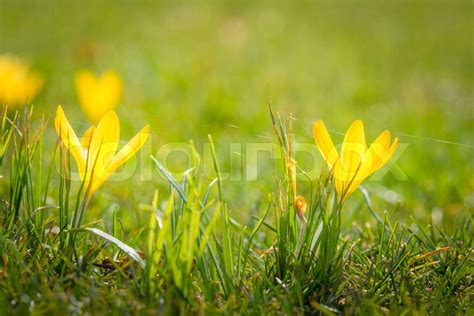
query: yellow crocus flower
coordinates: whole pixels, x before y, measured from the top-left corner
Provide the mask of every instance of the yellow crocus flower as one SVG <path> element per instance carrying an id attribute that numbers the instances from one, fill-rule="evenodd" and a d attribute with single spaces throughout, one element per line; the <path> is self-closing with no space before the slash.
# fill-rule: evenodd
<path id="1" fill-rule="evenodd" d="M 329 167 L 332 170 L 338 194 L 345 200 L 362 182 L 385 164 L 391 158 L 397 147 L 399 138 L 395 138 L 391 144 L 391 133 L 386 130 L 381 133 L 372 144 L 368 147 L 365 139 L 364 126 L 362 120 L 357 120 L 352 123 L 347 132 L 344 139 L 340 155 L 339 155 L 325 126 L 323 121 L 321 120 L 313 124 L 313 136 L 318 147 Z"/>
<path id="2" fill-rule="evenodd" d="M 81 107 L 89 120 L 93 123 L 97 123 L 106 113 L 115 109 L 120 101 L 122 93 L 122 82 L 118 74 L 110 70 L 104 72 L 98 79 L 91 71 L 85 70 L 76 73 L 75 78 L 76 90 Z"/>
<path id="3" fill-rule="evenodd" d="M 60 138 L 62 143 L 69 151 L 76 162 L 79 174 L 84 184 L 87 198 L 89 198 L 110 175 L 130 158 L 143 146 L 149 135 L 150 129 L 148 124 L 122 148 L 117 153 L 120 131 L 119 119 L 114 111 L 110 111 L 105 114 L 96 126 L 93 126 L 86 130 L 83 136 L 79 139 L 69 123 L 61 106 L 58 106 L 55 119 L 55 129 Z"/>
<path id="4" fill-rule="evenodd" d="M 43 80 L 40 75 L 29 71 L 29 66 L 16 57 L 11 55 L 0 55 L 0 105 L 5 105 L 13 107 L 32 100 L 38 93 L 42 87 L 43 84 Z"/>

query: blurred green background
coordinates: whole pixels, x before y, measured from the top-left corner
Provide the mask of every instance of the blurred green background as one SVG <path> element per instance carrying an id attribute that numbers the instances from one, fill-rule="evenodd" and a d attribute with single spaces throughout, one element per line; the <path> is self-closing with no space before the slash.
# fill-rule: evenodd
<path id="1" fill-rule="evenodd" d="M 147 122 L 152 125 L 153 139 L 147 151 L 155 152 L 165 143 L 194 141 L 201 155 L 209 132 L 217 143 L 224 171 L 231 169 L 231 162 L 245 156 L 246 143 L 267 142 L 272 130 L 267 106 L 269 101 L 284 118 L 294 117 L 296 141 L 312 144 L 311 122 L 323 118 L 337 144 L 341 142 L 346 129 L 354 119 L 363 119 L 369 143 L 384 129 L 392 131 L 402 142 L 396 163 L 406 176 L 401 178 L 389 173 L 365 183 L 379 212 L 390 211 L 393 216 L 408 221 L 409 216 L 451 229 L 473 210 L 474 203 L 473 148 L 473 4 L 469 1 L 408 2 L 336 1 L 330 3 L 292 2 L 224 2 L 204 1 L 193 4 L 159 4 L 137 1 L 106 2 L 100 1 L 0 1 L 0 52 L 15 54 L 29 61 L 45 78 L 45 87 L 34 103 L 37 115 L 44 113 L 51 119 L 58 103 L 63 105 L 76 129 L 85 130 L 87 122 L 80 110 L 74 89 L 73 74 L 79 69 L 90 68 L 97 72 L 114 68 L 124 80 L 124 98 L 117 110 L 123 127 L 123 139 L 128 139 Z M 259 181 L 227 181 L 225 186 L 227 198 L 235 216 L 254 214 L 267 205 L 267 194 L 275 189 L 268 153 L 263 153 L 259 165 Z M 139 202 L 128 198 L 132 192 L 138 201 L 150 202 L 155 187 L 164 187 L 166 182 L 155 175 L 154 182 L 131 185 L 139 180 L 104 185 L 101 202 L 116 201 L 115 196 L 123 196 L 123 203 L 134 209 Z M 362 194 L 357 191 L 349 201 L 346 221 L 362 225 L 371 216 L 362 202 Z M 185 170 L 186 160 L 175 153 L 171 163 L 178 170 Z M 298 161 L 303 169 L 312 167 L 307 155 L 301 154 Z M 242 144 L 243 152 L 236 152 L 231 143 Z M 232 166 L 232 173 L 241 174 L 239 164 Z M 307 193 L 309 184 L 301 183 L 302 193 Z M 46 134 L 54 141 L 54 132 L 51 128 Z"/>

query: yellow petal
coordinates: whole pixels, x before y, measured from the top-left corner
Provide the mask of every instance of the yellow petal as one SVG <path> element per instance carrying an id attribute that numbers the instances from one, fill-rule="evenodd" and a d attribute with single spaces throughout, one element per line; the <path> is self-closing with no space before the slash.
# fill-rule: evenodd
<path id="1" fill-rule="evenodd" d="M 11 55 L 0 55 L 0 104 L 3 103 L 9 106 L 16 106 L 32 100 L 37 94 L 41 88 L 43 83 L 43 80 L 41 76 L 30 71 L 29 66 L 18 58 Z"/>
<path id="2" fill-rule="evenodd" d="M 345 193 L 345 199 L 354 192 L 365 179 L 367 177 L 364 177 L 360 176 L 362 177 L 357 177 L 349 184 L 348 185 L 347 191 Z"/>
<path id="3" fill-rule="evenodd" d="M 362 121 L 356 120 L 351 125 L 346 133 L 339 158 L 329 135 L 322 121 L 313 124 L 313 134 L 318 147 L 322 154 L 334 171 L 333 176 L 338 195 L 345 201 L 352 192 L 370 175 L 387 162 L 396 150 L 398 143 L 398 138 L 390 145 L 391 134 L 387 130 L 381 133 L 368 150 L 365 138 L 364 127 Z M 331 154 L 335 151 L 335 155 Z"/>
<path id="4" fill-rule="evenodd" d="M 373 173 L 381 167 L 385 162 L 386 157 L 388 154 L 390 144 L 391 134 L 387 131 L 383 131 L 377 138 L 370 146 L 368 150 L 368 154 L 372 155 L 372 164 L 370 173 Z"/>
<path id="5" fill-rule="evenodd" d="M 92 72 L 88 71 L 81 71 L 76 73 L 75 77 L 76 91 L 79 101 L 82 108 L 87 117 L 91 122 L 96 123 L 100 120 L 100 113 L 101 112 L 97 111 L 96 92 L 97 81 Z"/>
<path id="6" fill-rule="evenodd" d="M 390 147 L 390 132 L 383 132 L 376 140 L 380 146 L 384 145 L 388 148 L 376 154 L 381 155 L 381 156 L 374 157 L 370 151 L 366 152 L 366 157 L 367 165 L 370 165 L 370 168 L 364 170 L 365 174 L 358 175 L 355 180 L 351 183 L 349 188 L 347 192 L 346 198 L 354 191 L 357 189 L 357 188 L 365 179 L 376 171 L 386 163 L 392 156 L 396 149 L 398 145 L 398 138 L 396 138 Z M 373 160 L 377 160 L 375 164 Z"/>
<path id="7" fill-rule="evenodd" d="M 335 183 L 337 194 L 338 192 L 339 197 L 341 197 L 344 192 L 345 181 L 341 180 L 341 176 L 339 174 L 341 167 L 337 165 L 339 165 L 341 163 L 339 159 L 333 172 L 333 178 Z"/>
<path id="8" fill-rule="evenodd" d="M 111 111 L 106 114 L 100 121 L 95 129 L 90 142 L 88 157 L 88 174 L 91 175 L 92 180 L 91 187 L 95 187 L 94 182 L 99 181 L 104 182 L 108 176 L 106 168 L 114 156 L 116 152 L 118 144 L 120 131 L 119 121 L 115 112 Z M 95 190 L 90 190 L 91 195 Z"/>
<path id="9" fill-rule="evenodd" d="M 316 143 L 323 157 L 327 163 L 330 169 L 332 169 L 339 158 L 337 151 L 327 130 L 323 121 L 321 120 L 313 124 L 313 135 Z"/>
<path id="10" fill-rule="evenodd" d="M 356 120 L 350 126 L 345 136 L 341 151 L 341 163 L 337 165 L 340 167 L 335 172 L 335 176 L 339 178 L 339 180 L 343 181 L 343 190 L 346 199 L 370 173 L 372 163 L 372 159 L 371 155 L 367 155 L 367 145 L 365 139 L 364 127 L 362 121 Z"/>
<path id="11" fill-rule="evenodd" d="M 389 156 L 390 156 L 389 158 L 393 155 L 397 148 L 398 147 L 399 141 L 398 137 L 396 137 L 393 142 L 389 149 Z"/>
<path id="12" fill-rule="evenodd" d="M 81 178 L 83 178 L 85 169 L 86 155 L 74 131 L 70 125 L 67 119 L 61 106 L 59 105 L 57 109 L 55 120 L 55 128 L 57 133 L 65 147 L 68 148 L 76 162 Z"/>
<path id="13" fill-rule="evenodd" d="M 85 131 L 81 139 L 81 144 L 84 150 L 89 150 L 89 146 L 94 132 L 96 127 L 92 126 Z"/>
<path id="14" fill-rule="evenodd" d="M 128 142 L 114 157 L 107 168 L 109 172 L 113 172 L 124 163 L 134 155 L 144 144 L 149 136 L 150 130 L 149 125 L 146 125 L 143 129 Z"/>
<path id="15" fill-rule="evenodd" d="M 119 103 L 122 92 L 122 84 L 120 78 L 115 72 L 111 71 L 104 72 L 100 78 L 96 78 L 92 72 L 88 71 L 81 71 L 76 74 L 76 91 L 82 108 L 89 120 L 96 124 L 108 111 L 114 110 Z"/>
<path id="16" fill-rule="evenodd" d="M 388 151 L 388 155 L 385 158 L 382 165 L 380 167 L 386 163 L 392 157 L 398 146 L 399 142 L 399 141 L 398 137 L 396 137 L 393 142 Z"/>
<path id="17" fill-rule="evenodd" d="M 365 140 L 364 127 L 362 121 L 356 120 L 350 126 L 346 134 L 342 145 L 341 154 L 341 161 L 340 168 L 338 175 L 344 182 L 351 182 L 365 171 L 366 167 L 364 162 L 365 162 L 367 146 Z"/>
<path id="18" fill-rule="evenodd" d="M 136 135 L 115 155 L 112 160 L 109 164 L 106 169 L 106 176 L 94 182 L 92 189 L 95 191 L 110 175 L 112 173 L 134 155 L 144 144 L 149 136 L 150 130 L 149 124 L 147 125 Z"/>
<path id="19" fill-rule="evenodd" d="M 342 166 L 342 161 L 338 161 L 334 170 L 334 179 L 338 196 L 341 197 L 343 202 L 347 199 L 360 184 L 365 178 L 360 173 L 352 175 L 352 178 L 346 180 L 347 174 L 342 170 L 344 170 Z M 359 170 L 360 172 L 360 167 Z"/>
<path id="20" fill-rule="evenodd" d="M 366 150 L 366 144 L 364 131 L 364 127 L 362 121 L 357 120 L 352 123 L 347 132 L 344 139 L 341 151 L 341 159 L 343 163 L 344 167 L 348 167 L 347 172 L 353 172 L 359 168 Z"/>

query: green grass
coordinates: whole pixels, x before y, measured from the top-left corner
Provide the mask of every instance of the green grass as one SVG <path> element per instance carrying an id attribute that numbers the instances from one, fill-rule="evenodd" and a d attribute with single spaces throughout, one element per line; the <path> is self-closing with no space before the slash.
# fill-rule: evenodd
<path id="1" fill-rule="evenodd" d="M 0 168 L 0 314 L 88 313 L 153 314 L 167 313 L 332 314 L 473 314 L 472 280 L 473 138 L 472 4 L 468 2 L 357 4 L 252 4 L 236 3 L 179 5 L 124 2 L 116 6 L 106 1 L 90 7 L 80 3 L 38 2 L 17 3 L 6 1 L 0 3 L 0 52 L 11 52 L 28 59 L 45 78 L 45 90 L 27 108 L 2 114 Z M 51 124 L 56 106 L 62 104 L 75 129 L 83 132 L 88 126 L 74 95 L 73 73 L 81 67 L 118 70 L 124 81 L 124 98 L 117 110 L 126 140 L 147 122 L 151 124 L 153 135 L 135 162 L 141 166 L 133 173 L 134 162 L 124 167 L 134 175 L 123 182 L 114 177 L 98 190 L 87 206 L 82 204 L 81 184 L 68 176 L 74 165 L 67 151 L 61 149 Z M 333 184 L 311 137 L 311 122 L 323 118 L 338 144 L 352 119 L 364 119 L 369 142 L 385 128 L 393 132 L 402 142 L 393 163 L 376 174 L 342 206 L 336 203 Z M 284 160 L 293 157 L 298 163 L 298 193 L 308 201 L 305 225 L 293 205 L 292 179 Z M 174 151 L 165 161 L 167 143 L 177 143 L 189 153 L 187 158 Z M 275 135 L 267 103 L 280 113 Z M 308 145 L 318 161 L 298 149 Z M 248 181 L 255 167 L 259 167 L 257 181 Z M 255 144 L 268 149 L 253 157 Z M 293 137 L 287 135 L 291 121 Z M 311 181 L 304 175 L 312 170 Z"/>

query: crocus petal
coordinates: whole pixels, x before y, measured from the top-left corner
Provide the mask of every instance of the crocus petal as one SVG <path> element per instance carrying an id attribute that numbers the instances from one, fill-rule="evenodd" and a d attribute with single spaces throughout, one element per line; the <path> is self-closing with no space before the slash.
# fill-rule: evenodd
<path id="1" fill-rule="evenodd" d="M 144 144 L 149 136 L 150 130 L 149 125 L 146 125 L 143 129 L 128 142 L 114 157 L 107 168 L 110 173 L 114 171 L 134 155 Z"/>
<path id="2" fill-rule="evenodd" d="M 368 176 L 359 176 L 361 177 L 356 177 L 353 181 L 348 184 L 346 184 L 347 189 L 345 193 L 344 199 L 347 199 L 359 186 L 366 178 Z"/>
<path id="3" fill-rule="evenodd" d="M 143 129 L 128 142 L 113 158 L 107 167 L 105 173 L 106 176 L 96 180 L 94 180 L 91 190 L 95 191 L 110 175 L 112 173 L 134 155 L 144 144 L 149 136 L 150 130 L 149 125 L 146 125 Z"/>
<path id="4" fill-rule="evenodd" d="M 352 123 L 347 132 L 344 139 L 341 151 L 341 159 L 346 172 L 351 173 L 359 168 L 366 150 L 366 144 L 364 131 L 364 127 L 362 121 L 357 120 Z"/>
<path id="5" fill-rule="evenodd" d="M 119 103 L 122 92 L 122 83 L 119 77 L 115 72 L 111 71 L 104 72 L 100 78 L 96 78 L 92 72 L 88 71 L 81 71 L 76 73 L 75 79 L 76 85 L 76 90 L 79 100 L 81 106 L 86 115 L 91 122 L 96 123 L 109 111 L 114 110 Z"/>
<path id="6" fill-rule="evenodd" d="M 337 151 L 327 130 L 323 121 L 321 120 L 313 124 L 313 135 L 316 143 L 323 157 L 327 163 L 330 169 L 332 169 L 336 163 L 339 158 Z"/>
<path id="7" fill-rule="evenodd" d="M 336 163 L 336 167 L 334 169 L 333 174 L 333 178 L 335 183 L 337 194 L 338 192 L 339 197 L 341 197 L 344 191 L 345 187 L 345 183 L 338 174 L 342 167 L 338 166 L 341 163 L 340 160 Z"/>
<path id="8" fill-rule="evenodd" d="M 398 138 L 396 138 L 390 147 L 390 134 L 388 131 L 384 131 L 376 140 L 377 141 L 373 142 L 378 144 L 372 148 L 373 152 L 369 150 L 366 154 L 366 158 L 367 164 L 365 165 L 370 165 L 370 168 L 365 169 L 361 172 L 367 172 L 360 176 L 358 175 L 355 180 L 351 183 L 347 192 L 346 198 L 353 192 L 357 189 L 357 188 L 365 179 L 376 171 L 384 165 L 392 156 L 396 149 L 398 145 Z M 381 146 L 388 146 L 384 149 L 381 149 Z M 378 153 L 377 150 L 381 150 Z"/>
<path id="9" fill-rule="evenodd" d="M 365 139 L 364 128 L 362 121 L 356 120 L 350 126 L 345 136 L 341 152 L 341 164 L 338 165 L 341 167 L 335 170 L 335 176 L 345 182 L 344 189 L 349 191 L 349 185 L 354 182 L 364 181 L 362 180 L 369 175 L 371 164 L 371 156 L 367 155 L 366 156 L 367 146 Z"/>
<path id="10" fill-rule="evenodd" d="M 81 71 L 76 73 L 75 78 L 76 92 L 82 109 L 88 118 L 91 122 L 96 123 L 100 120 L 101 117 L 94 103 L 96 91 L 96 87 L 97 83 L 93 73 L 89 71 Z"/>
<path id="11" fill-rule="evenodd" d="M 370 146 L 368 150 L 368 154 L 370 154 L 372 158 L 372 164 L 370 173 L 372 174 L 377 170 L 384 164 L 387 159 L 386 158 L 389 153 L 389 149 L 391 136 L 390 132 L 384 130 Z"/>
<path id="12" fill-rule="evenodd" d="M 43 78 L 38 74 L 31 72 L 28 65 L 15 56 L 10 55 L 0 55 L 0 104 L 5 104 L 12 107 L 17 106 L 33 99 L 37 95 L 43 84 Z"/>
<path id="13" fill-rule="evenodd" d="M 83 148 L 87 151 L 89 150 L 89 146 L 94 132 L 96 127 L 92 126 L 85 131 L 80 141 Z"/>
<path id="14" fill-rule="evenodd" d="M 354 191 L 353 187 L 359 184 L 363 179 L 361 173 L 360 174 L 361 168 L 359 168 L 349 173 L 346 170 L 347 167 L 344 165 L 342 160 L 339 160 L 335 166 L 333 174 L 336 187 L 339 197 L 344 196 L 344 200 Z"/>
<path id="15" fill-rule="evenodd" d="M 388 162 L 388 160 L 392 157 L 398 146 L 399 142 L 399 141 L 398 137 L 396 137 L 393 142 L 388 151 L 388 155 L 385 158 L 382 165 Z"/>
<path id="16" fill-rule="evenodd" d="M 105 181 L 108 175 L 106 171 L 106 168 L 114 156 L 116 152 L 118 144 L 120 132 L 119 120 L 115 112 L 111 111 L 106 114 L 100 121 L 95 129 L 90 143 L 88 157 L 88 173 L 92 175 L 92 182 L 91 187 L 95 187 L 94 182 L 99 181 Z M 94 192 L 91 188 L 90 194 Z"/>
<path id="17" fill-rule="evenodd" d="M 84 176 L 86 160 L 86 155 L 81 144 L 74 131 L 70 125 L 67 119 L 61 106 L 59 105 L 57 109 L 55 120 L 55 128 L 57 133 L 65 147 L 68 148 L 76 162 L 81 178 Z"/>
<path id="18" fill-rule="evenodd" d="M 393 155 L 397 148 L 399 143 L 399 141 L 398 137 L 396 137 L 393 142 L 389 149 L 389 158 Z"/>

